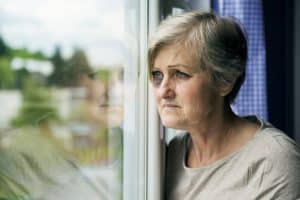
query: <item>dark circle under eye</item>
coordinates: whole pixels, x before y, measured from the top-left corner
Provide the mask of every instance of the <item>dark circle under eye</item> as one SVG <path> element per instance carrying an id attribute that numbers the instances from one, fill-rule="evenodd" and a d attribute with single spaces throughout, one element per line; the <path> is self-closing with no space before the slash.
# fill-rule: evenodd
<path id="1" fill-rule="evenodd" d="M 153 81 L 154 85 L 158 85 L 162 82 L 163 78 L 163 74 L 159 71 L 152 71 L 152 83 Z"/>

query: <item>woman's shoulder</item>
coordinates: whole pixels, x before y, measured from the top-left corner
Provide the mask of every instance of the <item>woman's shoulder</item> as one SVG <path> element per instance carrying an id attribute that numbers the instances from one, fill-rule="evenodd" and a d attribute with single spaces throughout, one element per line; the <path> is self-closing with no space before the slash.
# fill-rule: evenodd
<path id="1" fill-rule="evenodd" d="M 260 128 L 249 143 L 248 150 L 250 151 L 245 151 L 246 154 L 250 163 L 255 162 L 259 162 L 263 161 L 267 174 L 272 174 L 275 178 L 278 174 L 278 176 L 282 176 L 283 172 L 291 175 L 295 173 L 297 174 L 300 180 L 300 149 L 299 145 L 282 131 L 278 129 L 271 124 L 256 117 L 251 120 L 255 120 L 260 124 Z M 292 170 L 296 170 L 297 168 L 297 173 Z"/>
<path id="2" fill-rule="evenodd" d="M 273 127 L 269 127 L 262 130 L 261 131 L 257 138 L 257 148 L 260 149 L 260 161 L 264 161 L 264 172 L 261 177 L 262 183 L 260 189 L 260 194 L 267 196 L 266 199 L 273 199 L 267 195 L 277 195 L 278 199 L 295 199 L 300 198 L 300 190 L 299 192 L 300 184 L 300 149 L 296 142 L 290 138 L 284 133 L 278 129 Z"/>
<path id="3" fill-rule="evenodd" d="M 276 128 L 269 123 L 260 120 L 262 125 L 249 143 L 242 157 L 242 161 L 249 164 L 248 168 L 254 175 L 258 174 L 257 178 L 259 185 L 255 194 L 258 195 L 256 199 L 284 199 L 291 200 L 300 198 L 300 149 L 298 145 L 294 140 L 290 138 L 282 131 Z"/>
<path id="4" fill-rule="evenodd" d="M 256 152 L 260 154 L 260 158 L 266 160 L 265 172 L 274 178 L 277 177 L 289 177 L 288 180 L 296 180 L 292 177 L 297 177 L 300 181 L 300 149 L 298 144 L 292 139 L 288 137 L 285 133 L 278 129 L 270 125 L 267 126 L 267 127 L 261 130 L 255 138 L 256 142 L 252 148 L 257 148 Z M 300 182 L 298 182 L 298 186 L 300 187 Z"/>
<path id="5" fill-rule="evenodd" d="M 300 158 L 300 150 L 299 146 L 294 140 L 289 137 L 283 132 L 275 127 L 270 126 L 261 130 L 257 137 L 257 141 L 264 150 L 262 152 L 267 156 L 276 160 L 282 157 L 282 159 L 287 159 L 286 155 L 288 158 L 292 156 L 299 158 Z"/>
<path id="6" fill-rule="evenodd" d="M 300 156 L 300 149 L 299 145 L 282 131 L 278 129 L 268 122 L 265 121 L 256 117 L 252 117 L 252 119 L 248 117 L 247 118 L 260 124 L 260 128 L 254 136 L 252 140 L 252 145 L 254 150 L 258 153 L 263 156 L 267 156 L 269 158 L 277 159 L 281 157 L 282 155 L 284 160 L 285 159 L 285 155 L 289 155 L 289 157 L 292 155 L 298 157 Z"/>

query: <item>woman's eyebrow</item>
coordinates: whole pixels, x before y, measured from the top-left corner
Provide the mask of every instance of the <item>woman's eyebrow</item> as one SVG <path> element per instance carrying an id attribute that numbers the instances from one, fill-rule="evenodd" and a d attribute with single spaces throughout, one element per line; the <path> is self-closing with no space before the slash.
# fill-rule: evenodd
<path id="1" fill-rule="evenodd" d="M 198 73 L 200 69 L 200 68 L 195 67 L 191 65 L 181 64 L 173 64 L 175 65 L 170 65 L 169 64 L 168 69 L 173 69 L 180 68 L 178 69 L 183 70 L 190 73 Z"/>
<path id="2" fill-rule="evenodd" d="M 190 66 L 183 64 L 176 64 L 172 65 L 169 65 L 168 68 L 175 68 L 179 67 L 190 68 Z"/>
<path id="3" fill-rule="evenodd" d="M 153 67 L 151 70 L 151 71 L 155 70 L 159 70 L 157 71 L 161 70 L 161 69 L 157 67 Z"/>
<path id="4" fill-rule="evenodd" d="M 180 67 L 188 68 L 192 67 L 184 64 L 175 64 L 173 65 L 168 65 L 167 68 L 177 68 Z M 151 69 L 156 70 L 160 70 L 160 68 L 158 67 L 154 67 Z"/>

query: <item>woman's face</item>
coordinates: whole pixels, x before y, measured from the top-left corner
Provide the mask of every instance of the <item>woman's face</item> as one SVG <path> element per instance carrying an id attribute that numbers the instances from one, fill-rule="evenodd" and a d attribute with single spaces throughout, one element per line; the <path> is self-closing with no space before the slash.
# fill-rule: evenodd
<path id="1" fill-rule="evenodd" d="M 209 117 L 213 114 L 215 110 L 220 108 L 220 103 L 223 98 L 212 85 L 207 74 L 198 68 L 190 55 L 189 51 L 179 46 L 171 45 L 160 50 L 154 61 L 154 65 L 152 71 L 152 83 L 154 90 L 155 97 L 158 109 L 163 125 L 170 128 L 187 130 L 200 123 L 208 117 Z"/>

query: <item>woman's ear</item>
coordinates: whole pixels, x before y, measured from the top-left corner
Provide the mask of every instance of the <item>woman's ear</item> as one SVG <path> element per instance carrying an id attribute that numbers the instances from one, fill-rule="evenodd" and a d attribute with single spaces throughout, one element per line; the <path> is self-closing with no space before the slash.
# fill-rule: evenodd
<path id="1" fill-rule="evenodd" d="M 234 82 L 221 87 L 219 91 L 221 96 L 224 96 L 222 97 L 226 96 L 232 91 L 235 84 L 235 80 Z"/>

